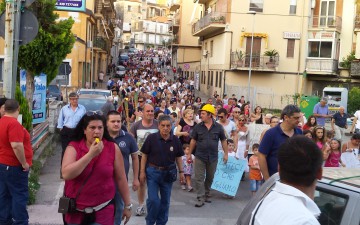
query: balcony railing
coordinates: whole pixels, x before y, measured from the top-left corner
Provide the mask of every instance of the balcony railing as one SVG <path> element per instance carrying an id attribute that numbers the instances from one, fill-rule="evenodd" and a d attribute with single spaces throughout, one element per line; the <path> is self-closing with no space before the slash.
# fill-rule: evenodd
<path id="1" fill-rule="evenodd" d="M 337 73 L 338 69 L 338 60 L 332 59 L 315 59 L 309 58 L 307 59 L 306 60 L 306 65 L 307 71 L 316 72 Z"/>
<path id="2" fill-rule="evenodd" d="M 360 16 L 356 16 L 355 21 L 355 29 L 360 29 Z"/>
<path id="3" fill-rule="evenodd" d="M 265 56 L 253 55 L 252 58 L 251 68 L 255 70 L 268 70 L 275 71 L 277 66 L 279 65 L 279 56 Z M 231 52 L 231 68 L 234 69 L 240 68 L 247 69 L 250 67 L 250 56 L 248 55 L 244 56 L 240 58 L 239 57 L 235 52 Z"/>
<path id="4" fill-rule="evenodd" d="M 105 51 L 109 50 L 107 48 L 107 43 L 105 39 L 101 37 L 96 37 L 94 40 L 93 46 L 95 47 L 93 48 L 99 48 Z"/>
<path id="5" fill-rule="evenodd" d="M 342 17 L 336 16 L 313 16 L 309 24 L 309 28 L 322 29 L 334 29 L 338 31 L 341 31 L 342 25 Z"/>
<path id="6" fill-rule="evenodd" d="M 355 76 L 360 77 L 360 61 L 356 60 L 358 61 L 355 61 L 351 62 L 350 73 L 351 76 Z"/>
<path id="7" fill-rule="evenodd" d="M 206 15 L 198 21 L 192 25 L 192 33 L 195 33 L 208 26 L 212 24 L 226 24 L 226 13 L 217 12 L 213 12 L 211 13 Z"/>

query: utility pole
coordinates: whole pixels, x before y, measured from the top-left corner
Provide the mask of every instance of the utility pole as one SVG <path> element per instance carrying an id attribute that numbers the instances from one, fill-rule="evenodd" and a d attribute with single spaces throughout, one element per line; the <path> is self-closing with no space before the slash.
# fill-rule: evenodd
<path id="1" fill-rule="evenodd" d="M 6 1 L 5 22 L 5 48 L 4 52 L 5 56 L 4 63 L 3 89 L 3 93 L 6 97 L 10 98 L 14 98 L 14 89 L 12 89 L 13 71 L 13 67 L 14 45 L 14 33 L 15 9 L 15 5 L 13 1 L 9 0 Z"/>

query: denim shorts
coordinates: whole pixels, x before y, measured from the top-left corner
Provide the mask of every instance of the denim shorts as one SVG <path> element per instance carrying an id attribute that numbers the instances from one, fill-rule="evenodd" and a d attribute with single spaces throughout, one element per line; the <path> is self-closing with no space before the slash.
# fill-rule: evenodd
<path id="1" fill-rule="evenodd" d="M 262 184 L 262 180 L 252 180 L 251 178 L 250 183 L 250 189 L 251 191 L 256 192 Z"/>

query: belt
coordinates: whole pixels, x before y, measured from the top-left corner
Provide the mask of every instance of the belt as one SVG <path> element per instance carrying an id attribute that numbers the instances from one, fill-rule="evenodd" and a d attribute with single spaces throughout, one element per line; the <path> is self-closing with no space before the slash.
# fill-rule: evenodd
<path id="1" fill-rule="evenodd" d="M 158 170 L 164 170 L 162 171 L 166 170 L 170 170 L 176 168 L 176 165 L 175 164 L 168 166 L 161 167 L 151 163 L 149 163 L 148 166 L 154 168 Z"/>
<path id="2" fill-rule="evenodd" d="M 76 128 L 71 128 L 64 126 L 63 129 L 75 130 L 74 129 Z"/>
<path id="3" fill-rule="evenodd" d="M 83 212 L 88 214 L 99 211 L 104 208 L 110 204 L 114 203 L 114 200 L 112 199 L 99 205 L 94 207 L 87 207 L 83 209 L 77 209 L 79 208 L 75 209 L 80 212 Z"/>

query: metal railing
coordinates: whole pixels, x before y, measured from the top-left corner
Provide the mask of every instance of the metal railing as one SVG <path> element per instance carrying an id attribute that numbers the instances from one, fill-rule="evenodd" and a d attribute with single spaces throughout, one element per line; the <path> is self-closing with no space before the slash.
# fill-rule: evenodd
<path id="1" fill-rule="evenodd" d="M 360 76 L 360 61 L 353 61 L 352 63 L 351 61 L 350 71 L 350 75 L 353 76 Z"/>
<path id="2" fill-rule="evenodd" d="M 310 58 L 306 59 L 306 67 L 308 71 L 319 72 L 327 72 L 331 73 L 339 71 L 338 70 L 338 60 L 332 59 L 315 59 Z"/>
<path id="3" fill-rule="evenodd" d="M 340 31 L 342 27 L 342 17 L 336 16 L 313 16 L 310 21 L 309 26 L 309 28 L 328 28 L 335 29 Z"/>
<path id="4" fill-rule="evenodd" d="M 106 40 L 102 37 L 95 37 L 93 44 L 94 47 L 96 48 L 100 48 L 104 50 L 105 51 L 109 50 L 107 48 L 107 44 Z"/>
<path id="5" fill-rule="evenodd" d="M 251 61 L 252 61 L 251 65 L 252 69 L 263 70 L 276 70 L 276 68 L 279 64 L 279 56 L 263 56 L 255 55 L 253 56 Z M 248 55 L 239 57 L 235 52 L 231 52 L 231 67 L 232 69 L 241 68 L 249 68 L 250 66 L 250 56 Z"/>
<path id="6" fill-rule="evenodd" d="M 192 33 L 195 33 L 204 28 L 212 24 L 226 24 L 226 13 L 217 12 L 213 12 L 211 13 L 206 15 L 202 18 L 192 25 Z"/>

